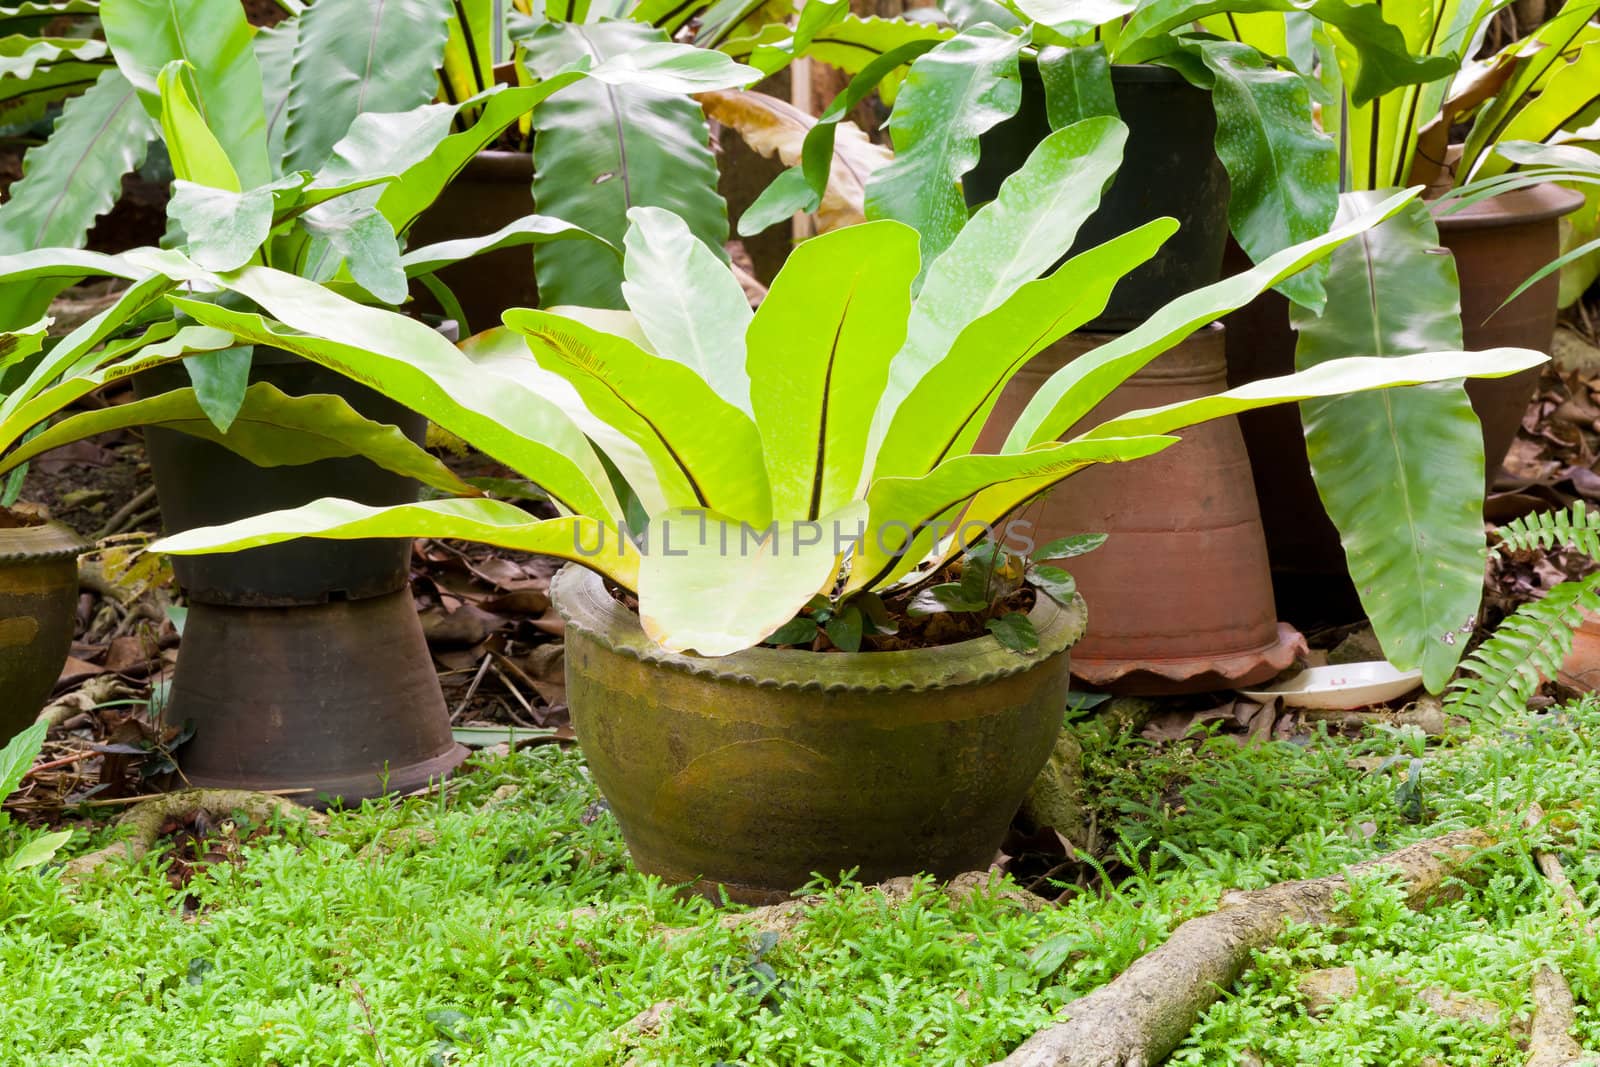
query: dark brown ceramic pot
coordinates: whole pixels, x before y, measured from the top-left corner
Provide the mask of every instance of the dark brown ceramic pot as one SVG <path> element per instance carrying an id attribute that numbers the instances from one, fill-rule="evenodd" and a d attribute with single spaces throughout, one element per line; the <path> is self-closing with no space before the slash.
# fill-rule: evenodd
<path id="1" fill-rule="evenodd" d="M 1454 255 L 1460 279 L 1464 347 L 1470 350 L 1512 345 L 1549 352 L 1556 321 L 1558 280 L 1553 274 L 1497 313 L 1498 305 L 1529 276 L 1559 255 L 1559 219 L 1583 202 L 1580 195 L 1550 184 L 1489 199 L 1454 214 L 1444 214 L 1448 206 L 1434 205 L 1441 242 Z M 1348 574 L 1338 534 L 1322 507 L 1310 472 L 1298 410 L 1290 406 L 1248 412 L 1240 418 L 1253 469 L 1280 605 L 1290 620 L 1302 625 L 1359 619 L 1362 609 Z M 1296 335 L 1289 325 L 1287 300 L 1271 291 L 1226 319 L 1229 381 L 1233 385 L 1293 372 Z M 1468 381 L 1466 388 L 1483 429 L 1487 473 L 1491 481 L 1509 447 L 1539 380 L 1537 369 L 1503 379 Z M 1231 273 L 1249 266 L 1239 249 L 1230 246 L 1226 271 Z"/>
<path id="2" fill-rule="evenodd" d="M 1298 634 L 1277 621 L 1263 532 L 1243 441 L 1234 418 L 1211 421 L 1182 431 L 1182 442 L 1152 457 L 1131 463 L 1100 465 L 1077 474 L 1017 516 L 1034 522 L 1033 538 L 1039 543 L 1070 534 L 1101 531 L 1110 537 L 1100 550 L 1065 562 L 1091 610 L 1088 630 L 1073 652 L 1073 674 L 1093 685 L 1121 693 L 1148 694 L 1199 692 L 1261 682 L 1287 667 L 1303 644 Z M 1214 325 L 1192 336 L 1129 379 L 1064 436 L 1069 437 L 1125 412 L 1211 395 L 1227 388 L 1222 330 Z M 1026 365 L 1005 389 L 979 442 L 980 449 L 995 450 L 1035 392 L 1051 374 L 1115 335 L 1082 333 L 1069 336 Z"/>
<path id="3" fill-rule="evenodd" d="M 23 520 L 0 508 L 0 743 L 33 723 L 61 674 L 71 645 L 78 592 L 77 555 L 85 546 L 73 531 L 61 524 Z"/>
<path id="4" fill-rule="evenodd" d="M 375 506 L 415 502 L 419 484 L 358 456 L 290 466 L 259 467 L 220 445 L 171 429 L 147 428 L 146 442 L 166 533 L 236 521 L 269 511 L 295 507 L 332 495 Z M 239 552 L 172 558 L 175 576 L 191 601 L 239 607 L 287 607 L 392 594 L 408 584 L 411 543 L 405 539 L 366 539 L 350 541 L 303 539 Z M 326 394 L 340 396 L 365 417 L 399 427 L 414 443 L 424 443 L 427 421 L 404 406 L 339 373 L 287 352 L 262 346 L 254 350 L 251 382 L 272 384 L 291 396 Z M 134 384 L 142 398 L 190 385 L 188 376 L 180 365 L 171 363 L 140 373 Z"/>
<path id="5" fill-rule="evenodd" d="M 230 607 L 195 602 L 190 608 L 167 713 L 172 722 L 192 721 L 196 732 L 178 753 L 185 777 L 196 786 L 260 790 L 307 790 L 291 798 L 317 807 L 334 798 L 349 802 L 393 792 L 409 792 L 451 772 L 468 754 L 453 740 L 448 714 L 409 589 L 367 599 L 292 607 Z"/>
<path id="6" fill-rule="evenodd" d="M 462 762 L 467 751 L 453 742 L 447 710 L 409 590 L 411 543 L 408 539 L 302 540 L 243 551 L 174 559 L 174 569 L 191 605 L 165 714 L 171 722 L 193 724 L 194 735 L 177 754 L 185 776 L 196 784 L 224 788 L 305 790 L 293 799 L 315 805 L 336 798 L 347 802 L 420 786 Z M 173 431 L 147 429 L 147 445 L 167 533 L 216 525 L 334 495 L 376 506 L 415 501 L 419 485 L 357 456 L 294 466 L 258 467 L 219 445 Z M 251 376 L 293 395 L 338 394 L 366 417 L 398 426 L 418 444 L 425 438 L 426 420 L 362 384 L 286 352 L 258 347 Z M 135 387 L 145 395 L 188 384 L 182 368 L 171 365 L 140 374 Z"/>
<path id="7" fill-rule="evenodd" d="M 532 193 L 533 167 L 531 152 L 487 151 L 478 153 L 410 229 L 407 240 L 410 247 L 488 234 L 535 211 Z M 538 307 L 532 249 L 526 245 L 497 250 L 441 269 L 438 277 L 451 289 L 469 320 L 462 330 L 463 336 L 501 326 L 501 314 L 510 307 Z M 425 290 L 417 286 L 414 293 L 424 309 L 439 310 Z"/>
<path id="8" fill-rule="evenodd" d="M 1027 657 L 1009 651 L 988 636 L 950 646 L 894 652 L 828 653 L 758 648 L 715 659 L 678 655 L 660 650 L 593 572 L 568 565 L 553 582 L 554 601 L 566 621 L 566 683 L 575 729 L 596 782 L 613 807 L 637 867 L 673 883 L 751 903 L 782 901 L 817 874 L 832 877 L 853 869 L 865 883 L 924 871 L 943 878 L 990 865 L 1010 821 L 1060 733 L 1069 681 L 1067 650 L 1084 629 L 1081 601 L 1066 609 L 1043 597 L 1031 615 L 1040 637 L 1040 651 Z"/>

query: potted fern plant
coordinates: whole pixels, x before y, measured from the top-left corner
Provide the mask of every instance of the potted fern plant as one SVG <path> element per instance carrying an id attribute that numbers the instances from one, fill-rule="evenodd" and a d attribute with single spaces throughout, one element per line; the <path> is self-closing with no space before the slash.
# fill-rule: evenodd
<path id="1" fill-rule="evenodd" d="M 753 315 L 731 271 L 689 239 L 686 223 L 661 210 L 635 210 L 625 242 L 630 315 L 604 309 L 518 310 L 458 351 L 421 325 L 261 266 L 193 275 L 240 295 L 264 313 L 168 297 L 196 320 L 252 343 L 274 343 L 368 380 L 541 483 L 564 514 L 541 522 L 505 502 L 448 499 L 379 509 L 335 499 L 164 539 L 156 548 L 179 555 L 234 550 L 288 540 L 422 534 L 467 538 L 573 560 L 554 587 L 569 626 L 568 681 L 580 741 L 641 868 L 751 901 L 781 898 L 811 877 L 856 867 L 865 880 L 925 870 L 946 875 L 988 862 L 1026 786 L 1052 748 L 1065 700 L 1068 649 L 1084 622 L 1069 574 L 1031 563 L 1006 520 L 1019 506 L 1090 464 L 1137 459 L 1169 446 L 1178 427 L 1266 404 L 1470 374 L 1508 374 L 1545 358 L 1517 350 L 1332 362 L 1306 373 L 1111 420 L 1062 442 L 1056 438 L 1125 378 L 1192 332 L 1400 209 L 1414 194 L 1403 192 L 1332 232 L 1282 251 L 1247 273 L 1184 296 L 1129 333 L 1054 376 L 1020 415 L 1000 453 L 972 451 L 999 388 L 1030 356 L 1099 313 L 1119 277 L 1154 253 L 1176 226 L 1163 218 L 1072 258 L 1050 274 L 1117 169 L 1127 131 L 1117 119 L 1099 116 L 1052 133 L 924 272 L 916 231 L 891 219 L 836 230 L 799 246 Z M 629 514 L 644 540 L 625 536 Z"/>
<path id="2" fill-rule="evenodd" d="M 1469 348 L 1506 344 L 1548 351 L 1557 314 L 1557 279 L 1518 289 L 1529 274 L 1558 256 L 1561 216 L 1581 204 L 1581 195 L 1540 178 L 1528 183 L 1499 146 L 1560 138 L 1563 126 L 1583 121 L 1599 101 L 1593 72 L 1600 56 L 1595 0 L 1567 4 L 1550 22 L 1482 63 L 1468 58 L 1494 8 L 1408 0 L 1386 7 L 1415 53 L 1448 62 L 1444 76 L 1360 101 L 1333 61 L 1351 48 L 1336 26 L 1327 30 L 1322 66 L 1325 126 L 1340 137 L 1347 187 L 1376 194 L 1399 184 L 1427 185 L 1430 212 L 1412 212 L 1388 225 L 1372 248 L 1345 250 L 1331 269 L 1349 271 L 1341 309 L 1294 308 L 1271 296 L 1228 320 L 1230 381 L 1243 382 L 1346 353 L 1370 313 L 1361 304 L 1361 290 L 1379 299 L 1384 308 L 1376 317 L 1388 352 L 1456 336 Z M 1345 622 L 1360 610 L 1355 592 L 1373 587 L 1362 550 L 1348 547 L 1348 533 L 1316 518 L 1316 502 L 1334 492 L 1354 511 L 1364 508 L 1348 471 L 1328 461 L 1336 442 L 1357 439 L 1372 426 L 1371 412 L 1357 413 L 1358 404 L 1329 404 L 1315 428 L 1286 411 L 1262 412 L 1243 419 L 1281 602 L 1292 619 Z M 1395 446 L 1383 461 L 1416 485 L 1436 478 L 1439 450 L 1431 442 L 1462 435 L 1460 398 L 1416 392 L 1399 400 L 1388 414 Z M 1474 455 L 1471 472 L 1457 465 L 1444 473 L 1446 480 L 1493 477 L 1515 434 L 1538 379 L 1531 371 L 1519 377 L 1470 384 L 1467 392 L 1482 429 L 1479 446 L 1461 442 L 1451 453 Z M 1419 308 L 1449 308 L 1451 315 L 1433 319 L 1426 340 L 1404 332 L 1403 302 Z M 1283 16 L 1265 16 L 1231 29 L 1238 36 L 1283 32 Z M 1405 285 L 1365 283 L 1361 276 L 1407 278 Z M 1451 146 L 1451 130 L 1469 129 L 1464 144 Z"/>
<path id="3" fill-rule="evenodd" d="M 139 0 L 112 0 L 102 12 L 118 63 L 158 123 L 178 175 L 170 211 L 187 257 L 146 248 L 113 258 L 49 247 L 0 260 L 0 278 L 50 295 L 84 276 L 110 276 L 130 283 L 112 306 L 80 330 L 44 346 L 3 395 L 8 467 L 27 460 L 61 428 L 21 440 L 62 405 L 133 369 L 140 400 L 125 413 L 150 428 L 146 434 L 166 528 L 173 531 L 305 502 L 335 492 L 377 505 L 415 500 L 423 471 L 437 485 L 438 465 L 416 462 L 426 420 L 370 388 L 275 346 L 209 345 L 217 331 L 188 332 L 160 297 L 190 280 L 173 263 L 231 269 L 251 262 L 288 268 L 316 286 L 338 289 L 363 302 L 400 305 L 409 280 L 489 248 L 551 240 L 588 240 L 616 259 L 608 244 L 569 223 L 531 216 L 480 238 L 406 249 L 397 236 L 482 145 L 540 99 L 584 77 L 675 84 L 673 66 L 693 71 L 700 53 L 673 45 L 652 61 L 561 71 L 535 86 L 494 90 L 473 102 L 479 117 L 465 132 L 451 130 L 461 106 L 425 104 L 398 112 L 362 111 L 362 101 L 384 101 L 383 85 L 326 93 L 314 115 L 292 105 L 281 145 L 267 133 L 266 89 L 243 17 L 232 5 L 212 12 L 205 34 L 177 33 L 182 10 L 151 10 Z M 418 786 L 461 760 L 408 590 L 410 542 L 379 538 L 357 544 L 292 546 L 180 564 L 176 569 L 192 607 L 167 711 L 196 723 L 196 735 L 183 754 L 185 773 L 198 783 L 259 788 L 306 788 L 347 799 Z M 352 447 L 313 447 L 320 423 L 352 425 L 410 461 L 374 463 Z M 743 68 L 709 53 L 726 85 L 747 80 Z M 295 431 L 288 444 L 262 426 Z M 330 0 L 330 10 L 360 0 Z"/>
<path id="4" fill-rule="evenodd" d="M 27 728 L 48 698 L 68 657 L 75 624 L 78 588 L 77 555 L 84 546 L 74 531 L 60 523 L 50 522 L 29 508 L 18 506 L 21 478 L 9 478 L 0 483 L 0 691 L 8 694 L 0 715 L 0 735 L 9 736 Z M 9 336 L 13 352 L 29 353 L 33 346 L 42 346 L 44 323 Z"/>
<path id="5" fill-rule="evenodd" d="M 682 216 L 698 240 L 720 252 L 728 235 L 727 206 L 717 191 L 718 174 L 706 118 L 699 104 L 682 91 L 656 84 L 589 86 L 580 81 L 529 110 L 474 156 L 415 225 L 416 240 L 430 242 L 473 236 L 534 212 L 573 221 L 614 243 L 622 240 L 629 206 L 659 206 Z M 756 34 L 792 13 L 791 4 L 713 4 L 705 0 L 669 5 L 640 0 L 604 7 L 582 3 L 550 5 L 536 16 L 525 5 L 506 0 L 471 0 L 451 6 L 447 20 L 429 40 L 439 69 L 439 100 L 448 103 L 474 99 L 500 82 L 518 85 L 549 76 L 582 59 L 600 62 L 650 54 L 681 36 L 704 50 L 728 50 L 729 42 Z M 456 306 L 468 330 L 496 326 L 505 309 L 542 303 L 622 307 L 620 264 L 601 250 L 569 244 L 541 247 L 530 262 L 527 248 L 507 248 L 443 270 L 439 277 L 460 300 Z M 345 34 L 360 29 L 347 12 Z"/>
<path id="6" fill-rule="evenodd" d="M 1254 261 L 1325 230 L 1332 221 L 1339 189 L 1336 147 L 1317 127 L 1305 77 L 1277 57 L 1287 49 L 1228 40 L 1197 29 L 1203 20 L 1224 21 L 1261 5 L 1213 0 L 1150 0 L 1088 4 L 1043 0 L 1022 0 L 1014 5 L 951 3 L 946 12 L 961 31 L 952 39 L 911 42 L 873 62 L 843 95 L 852 103 L 907 62 L 903 83 L 896 81 L 889 125 L 898 159 L 872 175 L 867 190 L 868 217 L 917 218 L 930 257 L 960 228 L 959 201 L 981 205 L 1049 131 L 1093 115 L 1118 115 L 1130 126 L 1127 164 L 1080 235 L 1079 251 L 1162 215 L 1180 219 L 1180 230 L 1161 252 L 1129 275 L 1091 329 L 1128 330 L 1172 298 L 1217 279 L 1229 229 Z M 1339 26 L 1351 42 L 1352 89 L 1359 100 L 1393 87 L 1439 77 L 1454 66 L 1449 59 L 1410 56 L 1402 34 L 1376 6 L 1320 1 L 1294 6 L 1317 25 Z M 773 187 L 771 200 L 739 224 L 743 234 L 813 204 L 827 169 L 809 162 Z M 1285 291 L 1314 307 L 1320 302 L 1320 271 L 1307 271 L 1282 283 Z"/>

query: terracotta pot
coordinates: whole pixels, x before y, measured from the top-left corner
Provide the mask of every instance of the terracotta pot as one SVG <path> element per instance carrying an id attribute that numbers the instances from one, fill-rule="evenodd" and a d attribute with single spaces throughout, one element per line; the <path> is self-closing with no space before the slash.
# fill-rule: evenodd
<path id="1" fill-rule="evenodd" d="M 1129 130 L 1122 165 L 1095 210 L 1082 226 L 1068 255 L 1080 253 L 1159 217 L 1170 216 L 1181 222 L 1178 230 L 1150 260 L 1125 276 L 1116 286 L 1104 312 L 1086 328 L 1111 331 L 1131 329 L 1175 297 L 1218 280 L 1228 228 L 1228 176 L 1214 150 L 1216 123 L 1211 93 L 1193 86 L 1177 71 L 1155 65 L 1120 65 L 1110 68 L 1119 115 Z M 1022 63 L 1022 102 L 1017 114 L 980 136 L 980 160 L 963 183 L 969 204 L 977 205 L 993 199 L 1004 180 L 1021 167 L 1035 147 L 1050 133 L 1043 88 L 1036 64 Z"/>
<path id="2" fill-rule="evenodd" d="M 1275 600 L 1285 619 L 1299 627 L 1352 622 L 1364 614 L 1357 591 L 1349 577 L 1338 532 L 1328 518 L 1311 476 L 1298 405 L 1280 405 L 1243 413 L 1236 418 L 1246 446 L 1268 550 Z M 1266 377 L 1292 373 L 1296 333 L 1290 326 L 1288 300 L 1270 290 L 1224 320 L 1229 386 L 1235 386 Z M 1230 242 L 1224 272 L 1232 275 L 1250 266 L 1243 252 Z"/>
<path id="3" fill-rule="evenodd" d="M 1557 314 L 1558 280 L 1553 274 L 1496 315 L 1493 309 L 1529 275 L 1559 254 L 1559 218 L 1582 202 L 1581 196 L 1548 184 L 1485 201 L 1449 217 L 1435 207 L 1442 243 L 1456 258 L 1462 293 L 1464 345 L 1469 350 L 1509 345 L 1549 351 Z M 1299 625 L 1353 621 L 1363 615 L 1335 527 L 1327 517 L 1311 477 L 1298 409 L 1280 406 L 1247 413 L 1239 418 L 1252 464 L 1279 602 L 1287 618 Z M 1296 335 L 1289 325 L 1287 300 L 1270 291 L 1226 319 L 1229 378 L 1231 386 L 1293 372 Z M 1491 482 L 1538 384 L 1537 369 L 1504 379 L 1469 381 L 1466 390 L 1483 427 L 1487 474 Z M 1224 271 L 1233 273 L 1249 267 L 1242 252 L 1230 245 Z"/>
<path id="4" fill-rule="evenodd" d="M 258 790 L 306 789 L 291 799 L 317 807 L 334 798 L 349 802 L 393 792 L 409 792 L 449 773 L 468 755 L 452 738 L 448 714 L 409 589 L 377 598 L 288 608 L 244 608 L 192 603 L 165 717 L 172 722 L 192 721 L 196 732 L 178 752 L 185 777 L 197 786 Z"/>
<path id="5" fill-rule="evenodd" d="M 407 237 L 408 247 L 488 234 L 535 211 L 532 193 L 533 167 L 531 152 L 487 151 L 478 153 L 413 225 Z M 463 337 L 501 325 L 501 314 L 510 307 L 539 307 L 532 246 L 518 246 L 483 254 L 438 271 L 439 277 L 452 291 L 470 322 L 462 327 Z M 441 310 L 421 285 L 412 288 L 420 308 L 430 311 Z"/>
<path id="6" fill-rule="evenodd" d="M 1454 255 L 1460 280 L 1464 342 L 1469 351 L 1509 345 L 1549 352 L 1558 318 L 1559 274 L 1554 272 L 1501 310 L 1495 310 L 1525 279 L 1560 255 L 1560 218 L 1583 205 L 1583 194 L 1552 184 L 1542 184 L 1484 200 L 1458 212 L 1445 214 L 1446 207 L 1432 205 L 1442 244 Z M 1474 379 L 1465 386 L 1484 430 L 1486 466 L 1491 480 L 1508 451 L 1539 382 L 1540 368 L 1533 368 L 1503 379 Z"/>
<path id="7" fill-rule="evenodd" d="M 1585 612 L 1578 628 L 1574 633 L 1572 645 L 1558 672 L 1558 681 L 1571 688 L 1583 691 L 1600 690 L 1600 616 Z"/>
<path id="8" fill-rule="evenodd" d="M 756 904 L 783 900 L 817 874 L 833 877 L 852 868 L 866 883 L 923 871 L 942 877 L 986 867 L 1060 731 L 1069 679 L 1067 650 L 1083 629 L 1083 605 L 1064 608 L 1043 597 L 1031 615 L 1042 641 L 1038 654 L 1019 657 L 988 636 L 942 648 L 847 654 L 757 648 L 716 659 L 665 653 L 644 635 L 636 615 L 617 602 L 594 573 L 568 565 L 553 582 L 554 601 L 566 621 L 566 685 L 576 732 L 595 780 L 613 808 L 638 869 L 711 895 L 725 889 L 732 899 Z"/>
<path id="9" fill-rule="evenodd" d="M 86 546 L 72 530 L 59 523 L 34 523 L 18 526 L 8 525 L 17 518 L 0 508 L 0 744 L 32 723 L 53 690 L 68 656 L 72 640 L 78 593 L 77 555 Z"/>
<path id="10" fill-rule="evenodd" d="M 1080 472 L 1016 516 L 1035 522 L 1034 539 L 1040 543 L 1069 534 L 1100 531 L 1111 535 L 1101 550 L 1065 562 L 1090 610 L 1088 631 L 1073 653 L 1073 673 L 1090 684 L 1121 693 L 1152 694 L 1200 692 L 1260 682 L 1286 668 L 1303 645 L 1298 634 L 1277 622 L 1264 540 L 1247 457 L 1236 422 L 1229 417 L 1180 431 L 1184 441 L 1154 456 L 1133 463 L 1103 465 Z M 1064 436 L 1071 436 L 1125 412 L 1209 395 L 1226 389 L 1223 330 L 1215 326 L 1202 330 L 1133 376 Z M 1115 336 L 1083 333 L 1069 336 L 1026 365 L 1004 390 L 979 441 L 979 449 L 995 450 L 1037 389 L 1052 373 Z"/>

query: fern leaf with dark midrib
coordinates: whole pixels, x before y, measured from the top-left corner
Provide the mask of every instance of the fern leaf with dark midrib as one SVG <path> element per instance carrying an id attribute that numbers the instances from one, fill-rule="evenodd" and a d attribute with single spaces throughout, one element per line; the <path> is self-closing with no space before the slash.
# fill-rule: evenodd
<path id="1" fill-rule="evenodd" d="M 534 201 L 540 213 L 575 223 L 620 247 L 627 228 L 627 210 L 637 206 L 660 207 L 681 217 L 692 233 L 722 258 L 728 231 L 726 203 L 716 190 L 717 168 L 709 146 L 709 129 L 699 104 L 689 97 L 640 86 L 613 86 L 586 79 L 553 95 L 535 110 Z M 580 247 L 581 241 L 541 246 L 533 260 L 542 303 L 621 308 L 622 269 L 615 256 L 600 246 Z M 637 23 L 615 21 L 587 25 L 547 23 L 522 41 L 530 68 L 545 79 L 580 57 L 598 62 L 668 38 L 662 31 Z"/>

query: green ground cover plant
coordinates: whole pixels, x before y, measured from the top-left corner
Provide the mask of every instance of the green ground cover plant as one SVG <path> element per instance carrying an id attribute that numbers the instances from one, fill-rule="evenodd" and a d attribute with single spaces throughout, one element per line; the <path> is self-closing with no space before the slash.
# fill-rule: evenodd
<path id="1" fill-rule="evenodd" d="M 11 985 L 0 1011 L 0 1063 L 40 1065 L 317 1064 L 983 1064 L 1002 1056 L 1064 1003 L 1103 984 L 1228 890 L 1323 874 L 1455 828 L 1489 826 L 1499 840 L 1465 870 L 1458 899 L 1414 913 L 1383 879 L 1361 880 L 1342 905 L 1345 927 L 1291 927 L 1174 1053 L 1174 1064 L 1422 1064 L 1429 1055 L 1454 1065 L 1521 1064 L 1531 973 L 1544 962 L 1560 968 L 1582 1006 L 1600 1001 L 1600 950 L 1564 910 L 1531 858 L 1534 849 L 1558 853 L 1590 912 L 1600 906 L 1600 818 L 1588 800 L 1600 786 L 1600 702 L 1590 700 L 1430 743 L 1413 727 L 1375 730 L 1356 741 L 1320 735 L 1247 747 L 1221 734 L 1158 744 L 1098 721 L 1079 726 L 1106 870 L 1057 906 L 1033 912 L 1003 880 L 962 898 L 923 880 L 898 897 L 847 883 L 826 888 L 799 917 L 775 930 L 725 922 L 740 910 L 682 898 L 628 867 L 622 840 L 576 754 L 545 746 L 509 756 L 484 755 L 444 793 L 336 813 L 321 833 L 295 823 L 237 829 L 238 849 L 175 886 L 171 850 L 64 885 L 57 865 L 0 875 L 0 963 Z M 1299 987 L 1303 971 L 1353 966 L 1357 993 L 1319 1016 L 1306 1013 Z M 1481 998 L 1499 1018 L 1461 1020 L 1431 1009 L 1426 998 L 1443 992 Z M 87 853 L 109 834 L 79 829 L 59 858 Z M 41 833 L 12 824 L 0 837 L 0 855 L 13 852 Z M 1600 1018 L 1580 1007 L 1576 1037 L 1600 1045 Z M 1421 758 L 1420 789 L 1405 790 L 1412 758 Z M 1520 825 L 1534 803 L 1547 817 L 1530 831 Z"/>

